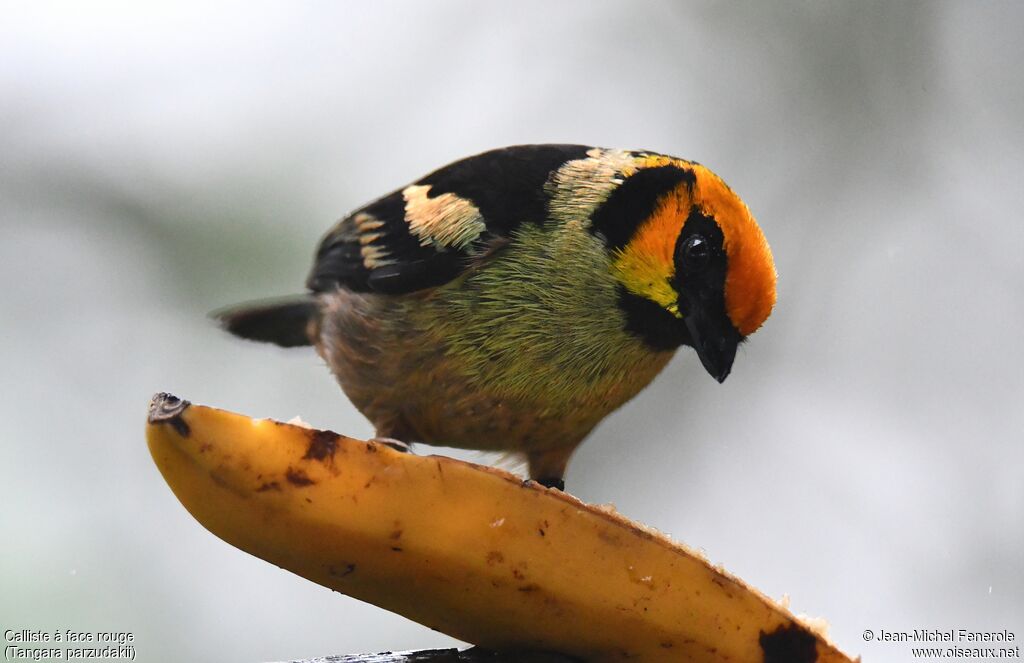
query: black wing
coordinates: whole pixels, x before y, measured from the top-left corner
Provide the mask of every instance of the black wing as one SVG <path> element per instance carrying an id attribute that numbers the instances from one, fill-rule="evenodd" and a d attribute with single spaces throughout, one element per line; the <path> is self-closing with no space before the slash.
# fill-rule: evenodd
<path id="1" fill-rule="evenodd" d="M 568 161 L 584 158 L 590 147 L 578 145 L 523 145 L 494 150 L 451 163 L 414 183 L 353 212 L 338 223 L 321 241 L 307 285 L 314 293 L 342 287 L 355 291 L 402 294 L 436 286 L 452 280 L 468 267 L 473 257 L 481 254 L 498 239 L 507 237 L 521 222 L 542 223 L 547 213 L 544 185 L 553 171 Z"/>

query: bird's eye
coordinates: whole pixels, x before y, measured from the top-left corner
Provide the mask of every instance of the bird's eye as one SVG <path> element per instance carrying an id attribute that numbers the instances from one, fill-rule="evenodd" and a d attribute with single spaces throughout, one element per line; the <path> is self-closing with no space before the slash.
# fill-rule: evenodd
<path id="1" fill-rule="evenodd" d="M 711 256 L 711 252 L 709 244 L 705 237 L 699 234 L 695 234 L 685 240 L 682 250 L 682 267 L 685 272 L 690 274 L 702 271 L 708 266 Z"/>

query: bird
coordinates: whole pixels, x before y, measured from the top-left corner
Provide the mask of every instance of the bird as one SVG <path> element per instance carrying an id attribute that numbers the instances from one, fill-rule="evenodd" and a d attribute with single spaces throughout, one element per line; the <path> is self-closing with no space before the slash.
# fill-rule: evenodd
<path id="1" fill-rule="evenodd" d="M 338 221 L 320 241 L 303 295 L 240 304 L 214 314 L 224 329 L 239 337 L 288 347 L 313 346 L 333 373 L 345 394 L 375 427 L 378 440 L 514 453 L 526 460 L 531 481 L 563 491 L 566 467 L 575 449 L 603 419 L 647 387 L 681 347 L 691 347 L 707 373 L 720 383 L 730 374 L 738 346 L 766 321 L 776 302 L 776 269 L 766 237 L 743 201 L 714 172 L 696 162 L 645 150 L 612 149 L 570 144 L 534 144 L 500 148 L 460 159 L 360 208 Z"/>

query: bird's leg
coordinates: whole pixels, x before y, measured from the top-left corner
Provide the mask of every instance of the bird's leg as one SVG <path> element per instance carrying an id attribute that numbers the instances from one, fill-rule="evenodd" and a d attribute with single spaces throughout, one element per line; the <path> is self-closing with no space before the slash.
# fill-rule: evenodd
<path id="1" fill-rule="evenodd" d="M 564 477 L 566 466 L 575 447 L 538 451 L 530 451 L 526 454 L 528 462 L 530 478 L 547 487 L 564 491 Z"/>

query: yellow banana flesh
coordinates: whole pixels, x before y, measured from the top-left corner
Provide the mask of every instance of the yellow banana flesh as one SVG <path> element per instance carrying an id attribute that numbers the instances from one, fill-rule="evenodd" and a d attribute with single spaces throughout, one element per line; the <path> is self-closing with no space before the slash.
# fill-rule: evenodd
<path id="1" fill-rule="evenodd" d="M 270 420 L 259 420 L 158 394 L 151 402 L 147 436 L 152 457 L 181 503 L 209 530 L 232 545 L 322 585 L 392 611 L 464 641 L 490 648 L 554 651 L 590 661 L 812 663 L 849 662 L 849 658 L 778 605 L 684 547 L 612 513 L 498 470 L 443 457 L 403 454 L 384 445 Z"/>

